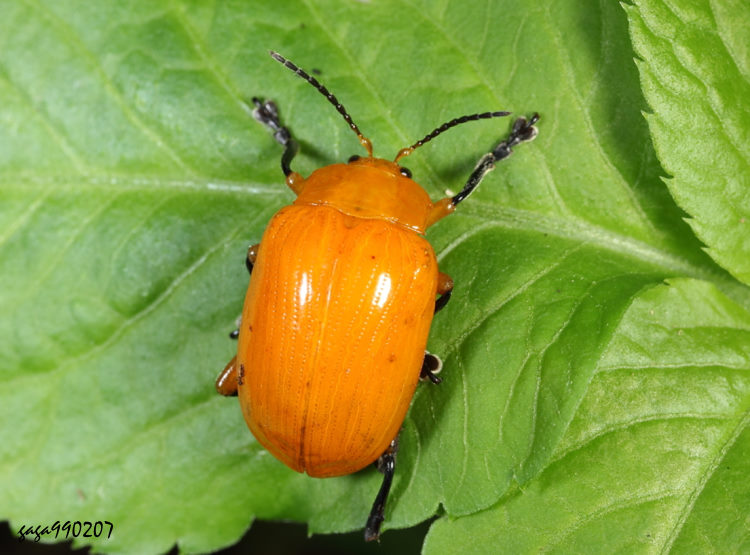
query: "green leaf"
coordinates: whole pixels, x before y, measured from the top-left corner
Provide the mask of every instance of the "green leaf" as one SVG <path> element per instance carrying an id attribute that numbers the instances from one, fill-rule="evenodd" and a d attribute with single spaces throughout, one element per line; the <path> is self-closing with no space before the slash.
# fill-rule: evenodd
<path id="1" fill-rule="evenodd" d="M 650 139 L 624 11 L 617 5 L 584 6 L 572 0 L 546 4 L 431 2 L 90 2 L 67 0 L 0 0 L 0 336 L 0 516 L 18 527 L 70 520 L 108 520 L 115 525 L 111 538 L 78 538 L 101 552 L 163 552 L 176 543 L 186 552 L 212 551 L 236 541 L 256 517 L 307 522 L 312 533 L 361 529 L 381 479 L 375 469 L 324 481 L 293 473 L 258 445 L 246 428 L 236 400 L 217 396 L 212 381 L 237 347 L 226 337 L 240 311 L 247 282 L 245 248 L 259 240 L 270 215 L 293 199 L 279 171 L 280 146 L 252 117 L 248 104 L 255 95 L 275 99 L 302 149 L 292 166 L 303 174 L 362 151 L 355 135 L 320 95 L 265 54 L 273 48 L 319 76 L 386 159 L 445 121 L 464 114 L 497 109 L 541 114 L 538 140 L 520 146 L 455 213 L 428 231 L 442 267 L 457 283 L 452 300 L 436 318 L 428 347 L 445 358 L 442 386 L 420 386 L 404 427 L 385 529 L 411 526 L 444 511 L 428 546 L 438 546 L 441 536 L 491 512 L 554 473 L 575 430 L 600 426 L 612 415 L 584 408 L 607 400 L 613 391 L 596 386 L 630 315 L 666 278 L 689 277 L 707 294 L 691 299 L 697 315 L 724 308 L 735 317 L 706 332 L 708 344 L 720 345 L 747 325 L 735 304 L 750 308 L 750 290 L 708 257 L 666 188 Z M 508 132 L 510 120 L 467 123 L 424 146 L 403 161 L 435 199 L 460 188 L 478 159 Z M 639 338 L 654 367 L 666 366 L 672 354 L 653 335 Z M 640 437 L 601 452 L 598 464 L 630 454 Z M 746 459 L 732 452 L 724 481 L 750 471 Z M 694 503 L 695 530 L 710 527 L 713 509 Z M 653 408 L 665 405 L 672 395 L 667 382 L 654 384 Z M 649 513 L 636 511 L 621 529 L 634 531 Z M 598 505 L 597 491 L 577 497 L 585 511 Z M 696 419 L 697 433 L 712 435 L 717 423 Z M 656 307 L 652 326 L 668 328 L 667 314 Z M 741 505 L 729 526 L 740 530 L 748 508 Z M 483 539 L 499 533 L 491 522 L 480 530 Z M 700 345 L 684 349 L 684 357 L 698 357 Z M 709 449 L 696 453 L 697 464 L 706 464 Z M 685 387 L 697 389 L 701 380 L 687 376 Z"/>
<path id="2" fill-rule="evenodd" d="M 689 3 L 634 0 L 635 6 L 627 8 L 634 48 L 641 59 L 638 64 L 644 94 L 653 112 L 647 118 L 659 159 L 672 178 L 665 180 L 676 201 L 690 216 L 688 222 L 697 235 L 707 246 L 707 252 L 722 266 L 743 282 L 750 283 L 750 131 L 750 112 L 747 100 L 750 96 L 750 4 L 739 0 L 716 2 L 704 0 Z"/>
<path id="3" fill-rule="evenodd" d="M 750 313 L 739 308 L 709 284 L 677 278 L 643 293 L 627 311 L 599 365 L 586 395 L 552 461 L 542 474 L 489 510 L 453 521 L 442 519 L 433 526 L 425 546 L 425 553 L 449 553 L 458 545 L 470 545 L 473 553 L 591 552 L 662 553 L 668 552 L 735 553 L 747 551 L 750 489 L 746 474 L 750 443 Z"/>

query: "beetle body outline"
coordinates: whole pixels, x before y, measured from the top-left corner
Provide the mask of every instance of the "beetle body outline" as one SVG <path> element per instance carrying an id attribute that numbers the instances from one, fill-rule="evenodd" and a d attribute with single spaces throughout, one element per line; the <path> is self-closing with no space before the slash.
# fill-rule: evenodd
<path id="1" fill-rule="evenodd" d="M 450 277 L 439 272 L 434 251 L 423 235 L 428 227 L 448 215 L 477 187 L 485 175 L 512 153 L 512 147 L 535 138 L 537 115 L 516 120 L 509 136 L 481 158 L 460 193 L 433 203 L 424 189 L 411 179 L 411 173 L 396 162 L 451 127 L 469 121 L 505 116 L 509 112 L 488 112 L 460 117 L 445 123 L 397 155 L 393 162 L 372 156 L 372 146 L 333 94 L 306 72 L 273 51 L 271 56 L 314 86 L 337 108 L 368 152 L 368 157 L 353 156 L 347 164 L 335 164 L 317 169 L 306 179 L 289 167 L 298 147 L 287 128 L 281 124 L 275 103 L 254 98 L 254 117 L 269 128 L 284 149 L 281 162 L 287 185 L 298 195 L 293 204 L 281 209 L 270 221 L 259 245 L 249 248 L 247 262 L 251 275 L 239 331 L 238 352 L 216 381 L 217 390 L 224 395 L 239 394 L 243 415 L 253 434 L 273 455 L 293 469 L 319 478 L 353 473 L 376 461 L 385 476 L 365 528 L 365 540 L 377 540 L 395 467 L 396 439 L 420 376 L 439 383 L 432 369 L 441 367 L 425 349 L 433 314 L 446 305 L 454 285 Z"/>

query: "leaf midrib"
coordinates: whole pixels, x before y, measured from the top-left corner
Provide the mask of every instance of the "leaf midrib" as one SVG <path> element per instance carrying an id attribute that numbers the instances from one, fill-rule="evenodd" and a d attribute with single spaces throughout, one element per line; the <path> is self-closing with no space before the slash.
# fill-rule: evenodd
<path id="1" fill-rule="evenodd" d="M 527 210 L 475 203 L 461 206 L 460 216 L 481 219 L 482 223 L 456 238 L 438 253 L 438 261 L 442 260 L 455 248 L 478 232 L 491 228 L 532 231 L 597 247 L 620 256 L 633 259 L 651 266 L 665 278 L 678 277 L 690 277 L 713 283 L 735 302 L 750 310 L 750 287 L 743 285 L 709 260 L 701 266 L 665 249 L 581 220 L 560 218 L 552 214 L 541 214 Z M 123 189 L 132 190 L 155 190 L 162 188 L 204 191 L 209 195 L 214 192 L 242 195 L 261 195 L 274 197 L 274 202 L 281 206 L 285 198 L 292 199 L 292 195 L 284 185 L 259 182 L 246 182 L 218 179 L 168 177 L 162 178 L 141 175 L 39 176 L 24 174 L 0 174 L 0 186 L 4 189 L 28 190 L 32 188 L 45 189 L 51 186 L 56 188 L 58 194 L 67 187 L 79 193 L 83 190 L 119 192 Z M 6 242 L 12 235 L 5 234 L 3 238 Z"/>

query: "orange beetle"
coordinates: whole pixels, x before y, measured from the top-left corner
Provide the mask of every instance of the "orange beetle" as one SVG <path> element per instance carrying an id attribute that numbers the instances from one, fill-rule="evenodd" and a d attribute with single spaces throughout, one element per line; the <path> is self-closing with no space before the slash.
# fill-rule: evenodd
<path id="1" fill-rule="evenodd" d="M 447 215 L 473 191 L 496 162 L 510 156 L 512 146 L 535 138 L 537 117 L 517 119 L 508 138 L 482 157 L 460 193 L 434 203 L 397 161 L 447 129 L 467 121 L 504 116 L 509 112 L 490 112 L 461 117 L 444 124 L 413 145 L 400 151 L 393 162 L 372 156 L 372 147 L 334 96 L 314 78 L 275 52 L 270 55 L 313 85 L 335 106 L 358 136 L 368 155 L 321 168 L 305 178 L 289 168 L 298 146 L 281 122 L 274 102 L 255 99 L 254 117 L 271 129 L 284 150 L 281 164 L 288 185 L 298 196 L 292 205 L 282 208 L 270 221 L 260 243 L 249 248 L 247 262 L 251 277 L 238 332 L 238 352 L 216 381 L 217 390 L 224 395 L 239 394 L 242 411 L 252 433 L 265 448 L 291 468 L 318 478 L 351 474 L 376 461 L 385 476 L 364 530 L 366 540 L 377 539 L 395 467 L 396 439 L 420 377 L 439 383 L 439 359 L 425 351 L 432 315 L 447 303 L 453 286 L 451 278 L 439 272 L 434 250 L 424 238 L 425 229 Z"/>

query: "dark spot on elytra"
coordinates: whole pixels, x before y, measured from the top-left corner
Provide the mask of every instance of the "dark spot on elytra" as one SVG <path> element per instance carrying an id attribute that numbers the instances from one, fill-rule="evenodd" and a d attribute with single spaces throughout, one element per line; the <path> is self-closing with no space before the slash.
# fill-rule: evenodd
<path id="1" fill-rule="evenodd" d="M 244 379 L 243 381 L 245 371 L 244 366 L 244 364 L 240 364 L 239 371 L 238 381 L 238 385 L 243 385 L 244 383 Z"/>

